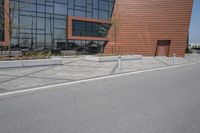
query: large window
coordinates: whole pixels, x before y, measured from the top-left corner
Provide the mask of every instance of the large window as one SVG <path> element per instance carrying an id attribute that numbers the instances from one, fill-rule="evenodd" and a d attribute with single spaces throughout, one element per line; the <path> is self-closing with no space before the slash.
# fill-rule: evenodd
<path id="1" fill-rule="evenodd" d="M 109 31 L 110 25 L 108 24 L 99 23 L 93 22 L 81 21 L 77 20 L 73 20 L 73 36 L 79 36 L 94 37 L 107 37 L 108 29 Z"/>

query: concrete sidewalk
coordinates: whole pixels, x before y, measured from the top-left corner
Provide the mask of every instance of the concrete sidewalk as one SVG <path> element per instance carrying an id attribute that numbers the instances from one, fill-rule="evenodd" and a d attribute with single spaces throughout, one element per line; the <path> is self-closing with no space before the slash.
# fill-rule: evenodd
<path id="1" fill-rule="evenodd" d="M 173 57 L 145 57 L 141 60 L 123 61 L 122 64 L 122 70 L 118 70 L 118 62 L 101 62 L 101 63 L 84 60 L 84 57 L 78 58 L 63 58 L 64 65 L 56 66 L 31 67 L 17 68 L 4 69 L 0 69 L 0 93 L 2 93 L 17 90 L 26 89 L 54 84 L 68 82 L 97 77 L 122 73 L 141 70 L 164 67 L 173 65 Z M 186 58 L 176 58 L 176 65 L 194 63 L 200 62 L 200 55 L 186 55 Z"/>

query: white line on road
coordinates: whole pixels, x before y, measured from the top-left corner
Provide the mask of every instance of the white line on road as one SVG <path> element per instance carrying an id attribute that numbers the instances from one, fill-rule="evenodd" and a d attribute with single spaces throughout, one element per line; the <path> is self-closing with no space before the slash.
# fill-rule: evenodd
<path id="1" fill-rule="evenodd" d="M 141 70 L 137 71 L 124 73 L 113 75 L 111 75 L 99 77 L 88 79 L 81 80 L 77 81 L 68 82 L 66 83 L 62 83 L 51 85 L 44 86 L 40 87 L 32 88 L 23 90 L 19 90 L 10 92 L 2 93 L 1 92 L 0 97 L 6 97 L 14 95 L 21 94 L 29 93 L 41 90 L 43 90 L 51 88 L 64 86 L 76 84 L 87 82 L 89 82 L 99 80 L 113 78 L 123 76 L 135 74 L 137 74 L 141 73 L 154 71 L 167 69 L 172 68 L 176 68 L 178 67 L 192 65 L 199 64 L 200 62 L 196 62 L 198 63 L 193 63 L 177 65 L 164 67 L 149 69 L 145 70 Z"/>

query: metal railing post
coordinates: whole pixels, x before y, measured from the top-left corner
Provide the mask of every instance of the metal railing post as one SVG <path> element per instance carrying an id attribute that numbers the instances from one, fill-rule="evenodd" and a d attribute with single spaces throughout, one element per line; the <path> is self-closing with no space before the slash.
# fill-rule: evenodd
<path id="1" fill-rule="evenodd" d="M 121 70 L 122 70 L 122 62 L 121 55 L 119 55 L 118 58 L 118 69 Z"/>
<path id="2" fill-rule="evenodd" d="M 173 57 L 173 65 L 177 64 L 176 63 L 176 54 L 174 52 Z"/>

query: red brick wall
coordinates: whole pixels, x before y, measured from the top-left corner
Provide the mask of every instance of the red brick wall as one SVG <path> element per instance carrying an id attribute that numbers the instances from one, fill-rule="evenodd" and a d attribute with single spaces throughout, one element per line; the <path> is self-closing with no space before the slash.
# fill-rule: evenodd
<path id="1" fill-rule="evenodd" d="M 189 26 L 192 8 L 192 0 L 116 0 L 116 3 L 114 11 L 116 15 L 118 25 L 117 40 L 116 48 L 117 54 L 140 54 L 146 56 L 154 56 L 156 51 L 157 41 L 160 40 L 171 40 L 170 50 L 168 55 L 171 56 L 175 53 L 179 56 L 184 56 L 185 50 L 187 43 L 187 39 L 189 30 Z M 109 36 L 111 40 L 107 46 L 105 50 L 105 54 L 115 53 L 115 50 L 113 28 L 112 28 Z"/>

